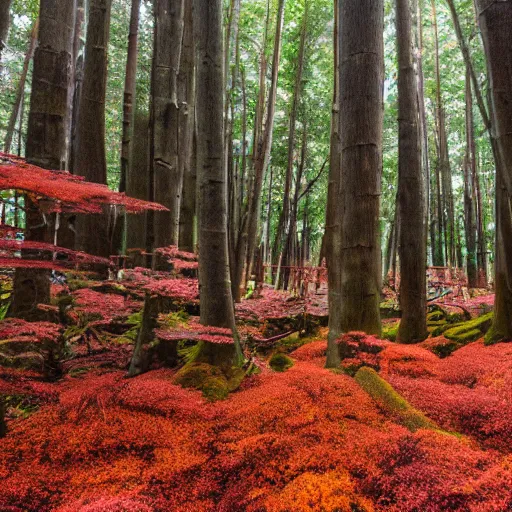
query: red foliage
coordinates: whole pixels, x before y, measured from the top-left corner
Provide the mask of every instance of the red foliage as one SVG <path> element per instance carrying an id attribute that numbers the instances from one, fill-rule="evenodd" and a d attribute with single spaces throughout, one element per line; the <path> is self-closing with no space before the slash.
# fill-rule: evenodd
<path id="1" fill-rule="evenodd" d="M 0 340 L 12 342 L 28 342 L 32 343 L 51 342 L 55 342 L 61 334 L 61 329 L 60 325 L 47 322 L 28 322 L 20 319 L 12 318 L 0 322 Z"/>
<path id="2" fill-rule="evenodd" d="M 323 370 L 325 342 L 315 342 L 294 352 L 295 366 L 285 373 L 277 374 L 266 370 L 246 381 L 228 400 L 212 404 L 205 401 L 198 392 L 172 385 L 172 370 L 156 370 L 131 381 L 123 379 L 123 371 L 101 375 L 92 373 L 80 379 L 68 379 L 56 386 L 61 403 L 46 406 L 30 418 L 11 422 L 11 431 L 0 445 L 1 510 L 32 511 L 150 510 L 155 511 L 294 511 L 323 510 L 327 511 L 376 510 L 396 512 L 431 511 L 506 511 L 512 506 L 512 459 L 450 435 L 423 430 L 413 433 L 391 421 L 350 377 Z M 392 345 L 375 355 L 388 360 L 391 371 L 399 358 L 407 365 L 404 354 L 389 354 Z M 406 381 L 414 399 L 414 383 L 425 381 L 389 373 L 396 386 Z M 431 354 L 419 348 L 414 358 L 427 366 Z M 432 388 L 422 391 L 426 401 L 436 390 Z"/>
<path id="3" fill-rule="evenodd" d="M 183 340 L 194 341 L 201 341 L 218 344 L 233 344 L 233 334 L 231 329 L 222 328 L 200 325 L 198 317 L 192 317 L 185 327 L 173 328 L 167 328 L 157 329 L 155 332 L 157 338 L 169 341 L 179 341 Z"/>
<path id="4" fill-rule="evenodd" d="M 112 191 L 105 185 L 85 181 L 83 177 L 76 176 L 64 171 L 52 171 L 43 169 L 27 163 L 21 158 L 0 152 L 0 190 L 20 190 L 31 194 L 33 200 L 37 201 L 43 211 L 62 211 L 88 213 L 101 213 L 105 204 L 124 206 L 129 213 L 139 213 L 146 210 L 167 210 L 161 205 L 128 197 L 123 194 Z M 50 205 L 47 200 L 51 200 Z"/>
<path id="5" fill-rule="evenodd" d="M 153 280 L 147 283 L 144 287 L 145 290 L 151 293 L 164 297 L 175 299 L 182 302 L 193 302 L 199 300 L 199 287 L 197 279 L 163 279 L 161 280 Z"/>
<path id="6" fill-rule="evenodd" d="M 68 262 L 77 264 L 93 264 L 110 265 L 110 260 L 108 259 L 95 256 L 79 251 L 59 247 L 49 243 L 29 241 L 20 241 L 4 239 L 0 239 L 0 251 L 4 251 L 12 254 L 22 250 L 26 250 L 64 255 L 70 257 Z M 66 262 L 59 260 L 57 264 L 61 265 Z"/>
<path id="7" fill-rule="evenodd" d="M 83 288 L 72 293 L 76 305 L 74 310 L 92 316 L 101 318 L 105 322 L 109 322 L 117 318 L 125 318 L 135 312 L 140 310 L 142 306 L 141 303 L 122 295 L 102 293 L 87 288 Z"/>
<path id="8" fill-rule="evenodd" d="M 155 253 L 159 255 L 164 257 L 169 260 L 175 260 L 173 259 L 183 260 L 191 262 L 197 262 L 198 259 L 197 254 L 178 250 L 180 249 L 176 246 L 170 246 L 166 247 L 160 248 L 155 249 Z"/>

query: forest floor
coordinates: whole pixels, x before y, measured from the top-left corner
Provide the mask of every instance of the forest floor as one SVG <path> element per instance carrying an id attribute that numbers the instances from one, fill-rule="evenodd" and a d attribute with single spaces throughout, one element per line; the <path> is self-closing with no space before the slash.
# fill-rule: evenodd
<path id="1" fill-rule="evenodd" d="M 192 332 L 201 339 L 193 314 L 197 314 L 197 280 L 140 270 L 127 271 L 121 283 L 68 279 L 68 284 L 53 286 L 53 297 L 73 296 L 66 313 L 66 325 L 5 320 L 0 324 L 1 351 L 0 392 L 6 399 L 7 434 L 0 442 L 0 511 L 7 512 L 283 511 L 512 511 L 512 344 L 485 345 L 483 340 L 493 296 L 483 295 L 466 302 L 448 299 L 430 308 L 431 338 L 421 345 L 407 346 L 391 342 L 396 332 L 392 293 L 383 304 L 385 340 L 353 332 L 339 340 L 343 361 L 338 371 L 324 369 L 326 350 L 326 290 L 302 300 L 265 288 L 260 297 L 246 300 L 236 309 L 242 338 L 247 339 L 256 368 L 227 399 L 211 402 L 196 389 L 185 389 L 174 382 L 177 370 L 156 365 L 148 372 L 132 379 L 125 378 L 144 293 L 149 290 L 166 295 L 173 305 L 159 320 L 159 332 Z M 67 356 L 58 362 L 47 346 L 65 335 Z M 276 352 L 290 357 L 282 366 L 268 364 Z M 306 326 L 313 332 L 267 341 Z M 185 275 L 194 265 L 182 265 Z"/>

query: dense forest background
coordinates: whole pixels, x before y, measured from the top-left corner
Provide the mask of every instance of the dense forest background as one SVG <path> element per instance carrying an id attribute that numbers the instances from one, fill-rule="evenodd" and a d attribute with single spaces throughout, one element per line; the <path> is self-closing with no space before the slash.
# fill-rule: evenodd
<path id="1" fill-rule="evenodd" d="M 302 26 L 306 31 L 303 67 L 299 93 L 293 161 L 294 181 L 301 166 L 300 194 L 305 191 L 298 205 L 297 220 L 298 237 L 302 239 L 304 227 L 310 252 L 308 259 L 316 265 L 320 256 L 325 219 L 329 173 L 325 163 L 330 153 L 330 130 L 334 76 L 333 65 L 333 19 L 332 2 L 321 0 L 285 1 L 282 44 L 270 165 L 264 176 L 260 214 L 263 241 L 268 217 L 270 224 L 269 240 L 275 240 L 282 208 L 289 154 L 290 115 L 296 88 Z M 446 121 L 450 177 L 453 189 L 456 259 L 450 264 L 463 268 L 467 252 L 464 213 L 465 168 L 467 164 L 466 117 L 466 70 L 448 3 L 418 0 L 414 21 L 416 37 L 422 37 L 423 51 L 417 50 L 423 69 L 431 201 L 429 227 L 433 232 L 439 232 L 436 212 L 436 171 L 440 166 L 439 122 L 436 112 L 438 101 L 438 84 L 436 72 L 436 44 L 439 50 L 439 73 L 440 95 Z M 277 1 L 241 1 L 236 58 L 230 62 L 230 69 L 237 67 L 237 80 L 233 87 L 233 157 L 240 169 L 242 162 L 244 122 L 244 101 L 246 106 L 246 154 L 252 155 L 262 50 L 266 58 L 266 82 L 270 83 Z M 131 2 L 124 0 L 113 0 L 108 55 L 108 76 L 106 102 L 106 143 L 108 185 L 114 190 L 119 187 L 123 108 L 123 93 Z M 384 258 L 389 250 L 395 218 L 398 156 L 396 33 L 393 2 L 385 1 L 385 102 L 383 191 L 381 214 L 381 229 Z M 4 140 L 39 7 L 37 1 L 13 0 L 11 8 L 12 21 L 7 48 L 3 51 L 0 90 L 3 100 L 0 105 L 0 140 Z M 476 138 L 476 155 L 482 207 L 481 215 L 484 239 L 479 246 L 492 266 L 493 261 L 494 225 L 494 163 L 488 137 L 477 105 L 472 101 Z M 136 110 L 147 113 L 149 109 L 153 36 L 153 17 L 151 4 L 143 0 L 140 15 Z M 455 2 L 464 38 L 468 43 L 475 72 L 484 97 L 487 90 L 484 55 L 471 0 Z M 24 155 L 32 70 L 29 68 L 11 151 Z M 446 256 L 437 258 L 432 248 L 433 238 L 429 235 L 429 264 L 446 265 Z M 230 4 L 225 3 L 225 26 L 229 24 Z M 390 267 L 384 262 L 384 271 Z"/>

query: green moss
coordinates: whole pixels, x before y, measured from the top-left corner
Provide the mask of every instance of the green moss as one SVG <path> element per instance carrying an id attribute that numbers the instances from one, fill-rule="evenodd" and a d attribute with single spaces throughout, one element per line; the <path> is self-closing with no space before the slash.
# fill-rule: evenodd
<path id="1" fill-rule="evenodd" d="M 382 339 L 388 340 L 393 342 L 396 341 L 400 324 L 400 322 L 395 322 L 397 323 L 391 323 L 383 325 L 382 330 Z"/>
<path id="2" fill-rule="evenodd" d="M 294 365 L 294 361 L 286 355 L 282 353 L 276 353 L 269 359 L 269 364 L 272 369 L 277 372 L 285 372 Z"/>
<path id="3" fill-rule="evenodd" d="M 460 343 L 468 343 L 476 340 L 480 338 L 488 332 L 492 325 L 493 317 L 493 313 L 489 313 L 482 316 L 459 324 L 451 327 L 444 332 L 445 337 L 453 341 L 456 341 Z"/>
<path id="4" fill-rule="evenodd" d="M 219 368 L 203 363 L 192 363 L 183 367 L 175 376 L 174 382 L 186 388 L 194 388 L 202 391 L 204 397 L 211 401 L 225 399 L 229 393 L 229 387 L 227 378 Z"/>
<path id="5" fill-rule="evenodd" d="M 429 419 L 420 411 L 411 406 L 400 394 L 396 392 L 392 386 L 378 375 L 376 371 L 368 367 L 364 367 L 359 370 L 355 376 L 356 381 L 383 409 L 387 411 L 395 417 L 406 427 L 413 432 L 421 428 L 434 430 L 438 430 L 436 424 Z"/>
<path id="6" fill-rule="evenodd" d="M 443 321 L 445 321 L 445 315 L 442 311 L 438 310 L 436 310 L 427 314 L 427 322 L 430 324 L 434 322 Z"/>

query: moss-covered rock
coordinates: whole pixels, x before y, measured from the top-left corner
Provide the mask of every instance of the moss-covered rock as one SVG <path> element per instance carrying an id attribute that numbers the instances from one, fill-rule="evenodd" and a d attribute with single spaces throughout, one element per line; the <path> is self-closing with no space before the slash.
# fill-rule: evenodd
<path id="1" fill-rule="evenodd" d="M 183 367 L 175 376 L 174 382 L 186 388 L 191 388 L 201 390 L 206 399 L 213 401 L 223 399 L 228 396 L 229 392 L 228 380 L 220 369 L 205 363 L 190 363 Z"/>
<path id="2" fill-rule="evenodd" d="M 269 364 L 272 369 L 277 372 L 284 372 L 291 368 L 294 364 L 293 360 L 285 354 L 281 353 L 276 353 L 269 359 Z"/>
<path id="3" fill-rule="evenodd" d="M 439 430 L 436 424 L 428 418 L 420 411 L 411 406 L 400 394 L 396 392 L 392 386 L 378 375 L 376 371 L 368 367 L 364 367 L 359 370 L 355 376 L 355 380 L 361 387 L 365 391 L 377 402 L 380 407 L 388 412 L 412 432 L 414 432 L 419 429 L 426 429 Z"/>
<path id="4" fill-rule="evenodd" d="M 468 343 L 476 340 L 484 336 L 488 332 L 492 325 L 493 317 L 493 313 L 489 313 L 479 317 L 453 326 L 444 332 L 444 336 L 449 339 L 461 343 Z"/>
<path id="5" fill-rule="evenodd" d="M 446 319 L 445 314 L 440 310 L 434 310 L 427 314 L 427 321 L 429 324 L 433 322 L 435 322 L 442 321 Z"/>
<path id="6" fill-rule="evenodd" d="M 399 320 L 398 322 L 384 324 L 382 328 L 382 339 L 388 340 L 393 342 L 396 341 L 400 324 Z"/>

